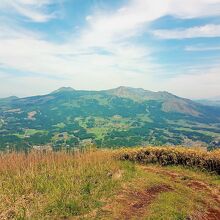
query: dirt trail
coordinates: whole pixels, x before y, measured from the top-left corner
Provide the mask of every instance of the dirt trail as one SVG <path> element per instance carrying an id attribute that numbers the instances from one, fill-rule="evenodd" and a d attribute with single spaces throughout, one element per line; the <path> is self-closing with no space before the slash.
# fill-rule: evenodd
<path id="1" fill-rule="evenodd" d="M 172 178 L 175 180 L 177 180 L 177 179 L 182 177 L 182 174 L 175 172 L 169 171 L 159 167 L 152 167 L 144 166 L 140 166 L 143 170 L 151 172 L 158 174 L 160 174 L 171 177 Z"/>
<path id="2" fill-rule="evenodd" d="M 220 220 L 220 211 L 216 209 L 212 208 L 209 208 L 205 213 L 201 215 L 201 214 L 200 212 L 197 216 L 196 214 L 194 219 L 199 220 Z"/>
<path id="3" fill-rule="evenodd" d="M 130 190 L 127 189 L 122 191 L 115 199 L 113 203 L 103 208 L 104 213 L 105 212 L 111 212 L 112 208 L 116 206 L 121 206 L 119 213 L 116 214 L 117 217 L 113 218 L 118 220 L 127 219 L 125 220 L 134 219 L 143 219 L 147 211 L 147 207 L 153 202 L 160 193 L 170 191 L 173 189 L 167 185 L 156 185 L 158 186 L 153 186 L 144 190 L 140 191 L 136 191 Z"/>
<path id="4" fill-rule="evenodd" d="M 101 210 L 95 210 L 87 216 L 83 216 L 89 219 L 96 219 L 97 213 L 101 215 L 101 219 L 106 219 L 125 220 L 136 219 L 140 220 L 142 219 L 146 219 L 147 215 L 149 212 L 149 207 L 158 197 L 161 193 L 168 192 L 175 190 L 175 184 L 171 187 L 170 185 L 164 184 L 159 185 L 155 185 L 145 189 L 140 187 L 134 188 L 125 185 L 119 194 L 113 200 L 107 202 L 108 205 L 104 206 Z M 155 173 L 159 175 L 163 175 L 165 178 L 169 177 L 172 182 L 184 185 L 196 191 L 206 191 L 209 199 L 209 201 L 204 201 L 204 211 L 199 210 L 195 210 L 193 214 L 188 217 L 189 220 L 220 220 L 220 205 L 216 207 L 212 207 L 209 202 L 210 200 L 215 202 L 216 204 L 220 204 L 220 193 L 219 188 L 215 188 L 215 187 L 195 178 L 195 177 L 188 176 L 180 172 L 169 170 L 163 167 L 144 166 L 140 165 L 139 168 L 140 168 L 147 172 Z"/>
<path id="5" fill-rule="evenodd" d="M 124 217 L 124 219 L 131 219 L 136 216 L 140 219 L 146 212 L 147 210 L 147 208 L 160 193 L 165 192 L 172 190 L 169 186 L 165 185 L 162 185 L 158 186 L 153 186 L 150 188 L 142 192 L 130 192 L 128 196 L 128 198 L 132 198 L 132 200 L 130 201 L 128 200 L 125 204 L 126 208 L 124 212 L 122 213 Z"/>
<path id="6" fill-rule="evenodd" d="M 207 208 L 207 210 L 202 213 L 196 213 L 190 218 L 188 219 L 199 220 L 220 220 L 220 188 L 215 188 L 204 182 L 200 180 L 195 180 L 188 176 L 183 176 L 183 174 L 176 172 L 168 170 L 164 168 L 141 166 L 143 170 L 150 172 L 152 172 L 163 175 L 168 176 L 174 181 L 176 182 L 185 184 L 188 187 L 194 190 L 199 191 L 207 191 L 211 199 L 215 201 L 219 206 L 214 208 L 210 206 L 211 205 L 204 201 L 204 204 Z"/>

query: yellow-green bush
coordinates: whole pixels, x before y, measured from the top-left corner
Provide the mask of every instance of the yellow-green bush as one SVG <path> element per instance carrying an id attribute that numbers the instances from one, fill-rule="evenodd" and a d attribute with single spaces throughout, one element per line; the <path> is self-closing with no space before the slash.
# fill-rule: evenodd
<path id="1" fill-rule="evenodd" d="M 127 160 L 146 164 L 149 163 L 158 163 L 164 166 L 167 165 L 180 165 L 199 168 L 204 169 L 209 171 L 213 171 L 220 174 L 220 150 L 217 150 L 209 152 L 199 149 L 193 149 L 178 147 L 145 147 L 141 148 L 127 149 L 116 150 L 116 157 L 122 160 Z"/>

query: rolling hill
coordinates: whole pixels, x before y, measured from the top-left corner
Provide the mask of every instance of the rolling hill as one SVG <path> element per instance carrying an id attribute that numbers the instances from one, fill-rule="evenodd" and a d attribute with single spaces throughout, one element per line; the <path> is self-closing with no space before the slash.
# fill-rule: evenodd
<path id="1" fill-rule="evenodd" d="M 139 88 L 119 87 L 115 89 L 99 91 L 89 91 L 77 90 L 67 87 L 63 87 L 47 95 L 28 97 L 24 98 L 12 97 L 0 99 L 0 145 L 1 149 L 15 148 L 17 149 L 30 148 L 34 146 L 49 145 L 55 149 L 59 149 L 65 146 L 70 147 L 75 147 L 87 145 L 88 143 L 93 144 L 99 147 L 109 147 L 144 145 L 169 145 L 202 146 L 212 148 L 217 148 L 220 144 L 220 107 L 208 106 L 179 97 L 167 92 L 153 92 Z"/>

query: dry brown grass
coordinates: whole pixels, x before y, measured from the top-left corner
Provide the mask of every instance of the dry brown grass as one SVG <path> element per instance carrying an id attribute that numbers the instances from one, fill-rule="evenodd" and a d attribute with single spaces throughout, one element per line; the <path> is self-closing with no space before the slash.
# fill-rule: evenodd
<path id="1" fill-rule="evenodd" d="M 113 194 L 124 178 L 114 178 L 123 168 L 120 162 L 115 161 L 112 157 L 111 152 L 103 151 L 90 151 L 69 153 L 63 152 L 49 152 L 45 153 L 39 152 L 31 152 L 30 154 L 20 153 L 1 154 L 0 159 L 0 219 L 21 218 L 32 218 L 37 219 L 55 217 L 64 217 L 82 215 L 102 205 L 102 201 L 107 197 Z"/>

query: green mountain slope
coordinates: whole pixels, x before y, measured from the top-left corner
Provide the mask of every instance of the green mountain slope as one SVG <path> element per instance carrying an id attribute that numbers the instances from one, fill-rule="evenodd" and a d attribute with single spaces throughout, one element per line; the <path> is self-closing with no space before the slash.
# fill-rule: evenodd
<path id="1" fill-rule="evenodd" d="M 141 102 L 149 100 L 154 100 L 161 101 L 162 103 L 162 110 L 166 112 L 176 112 L 186 114 L 195 115 L 195 116 L 200 114 L 198 106 L 193 102 L 190 100 L 178 97 L 170 93 L 166 92 L 154 92 L 146 90 L 139 88 L 122 87 L 118 87 L 118 88 L 110 90 L 107 91 L 107 94 L 111 94 L 119 97 L 132 99 L 132 100 L 136 101 Z"/>
<path id="2" fill-rule="evenodd" d="M 11 148 L 29 148 L 35 145 L 43 145 L 48 144 L 56 148 L 61 148 L 64 146 L 82 146 L 89 143 L 93 143 L 100 147 L 109 147 L 143 145 L 184 145 L 189 146 L 194 145 L 216 147 L 219 145 L 220 133 L 220 108 L 207 106 L 202 105 L 187 99 L 181 98 L 166 92 L 153 92 L 140 89 L 125 87 L 118 87 L 120 88 L 102 91 L 80 91 L 69 88 L 61 88 L 47 95 L 22 98 L 16 98 L 0 99 L 0 146 L 2 149 Z"/>

